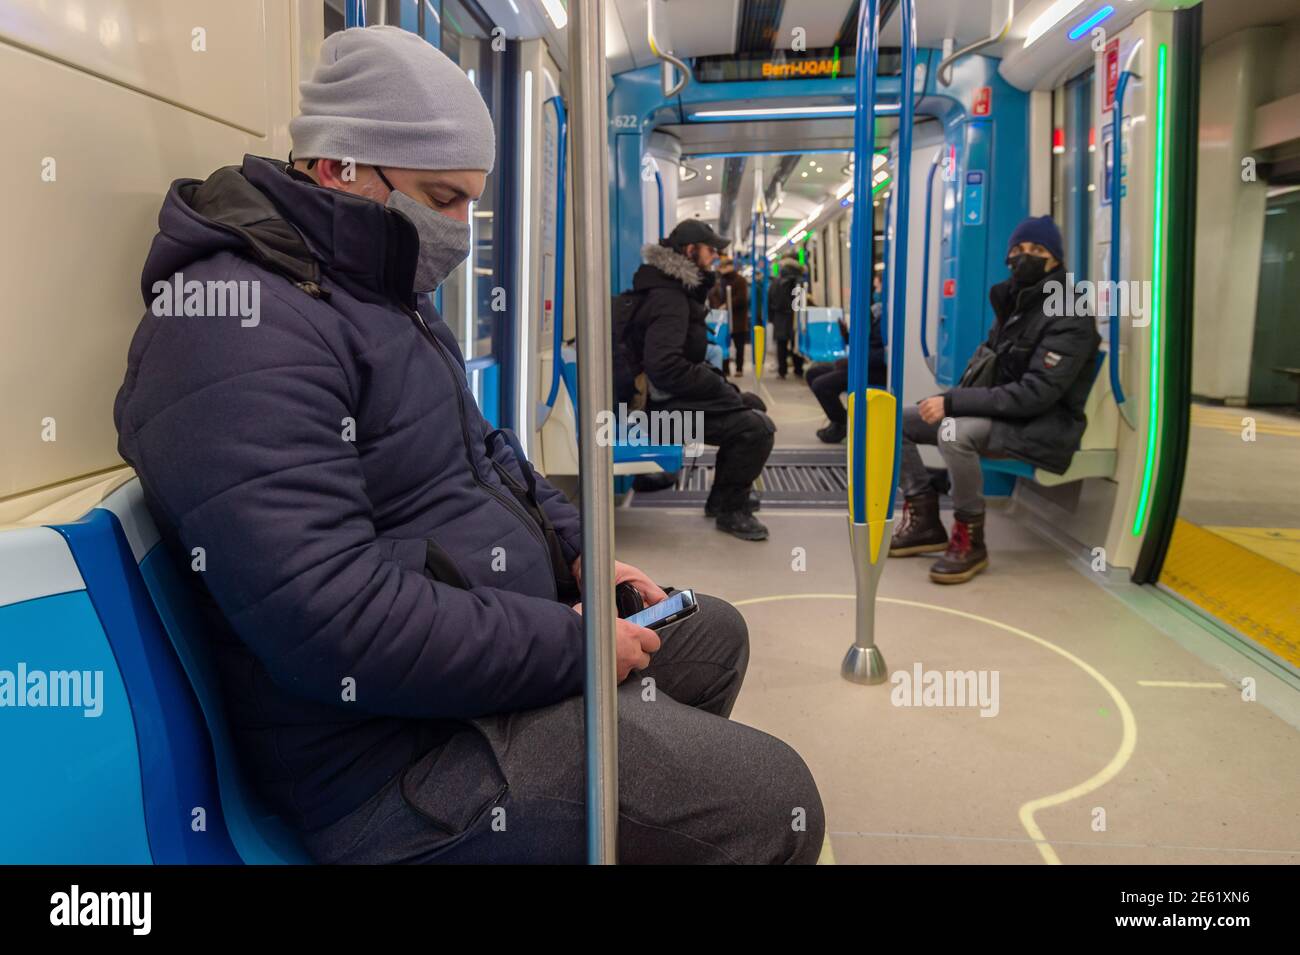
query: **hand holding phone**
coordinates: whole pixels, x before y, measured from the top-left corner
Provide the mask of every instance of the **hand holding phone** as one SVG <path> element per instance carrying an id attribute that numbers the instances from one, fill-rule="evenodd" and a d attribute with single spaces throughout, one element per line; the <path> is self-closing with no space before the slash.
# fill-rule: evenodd
<path id="1" fill-rule="evenodd" d="M 658 635 L 652 630 L 626 619 L 616 619 L 616 661 L 617 679 L 620 684 L 626 679 L 632 670 L 644 669 L 650 665 L 651 655 L 660 649 L 661 641 Z M 576 613 L 582 614 L 582 606 L 579 602 L 572 608 Z"/>

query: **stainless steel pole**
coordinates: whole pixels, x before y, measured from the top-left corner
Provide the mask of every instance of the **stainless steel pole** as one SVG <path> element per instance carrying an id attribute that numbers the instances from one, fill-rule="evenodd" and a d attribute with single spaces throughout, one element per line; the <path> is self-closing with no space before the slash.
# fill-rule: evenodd
<path id="1" fill-rule="evenodd" d="M 574 210 L 579 388 L 578 417 L 583 549 L 582 561 L 583 609 L 586 645 L 585 710 L 587 771 L 588 861 L 594 864 L 616 863 L 618 803 L 617 719 L 614 584 L 612 448 L 597 441 L 597 414 L 612 407 L 609 274 L 607 233 L 609 217 L 603 0 L 571 0 L 569 31 L 574 171 Z"/>

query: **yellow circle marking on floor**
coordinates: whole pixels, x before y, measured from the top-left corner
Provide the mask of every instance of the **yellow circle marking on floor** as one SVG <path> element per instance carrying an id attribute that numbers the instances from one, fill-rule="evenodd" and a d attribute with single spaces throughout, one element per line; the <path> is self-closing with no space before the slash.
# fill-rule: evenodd
<path id="1" fill-rule="evenodd" d="M 981 615 L 927 603 L 896 598 L 878 597 L 878 602 L 937 611 L 992 626 L 1034 642 L 1060 655 L 1092 677 L 1114 701 L 1122 722 L 1122 735 L 1119 748 L 1105 767 L 1084 781 L 1063 791 L 1026 802 L 1019 809 L 1019 820 L 1046 862 L 1054 866 L 1062 863 L 1034 818 L 1038 811 L 1057 806 L 1081 797 L 1104 786 L 1120 772 L 1130 759 L 1135 749 L 1137 736 L 1136 721 L 1130 706 L 1119 690 L 1100 671 L 1062 647 L 1029 632 Z M 733 604 L 738 607 L 767 602 L 806 599 L 833 599 L 856 600 L 856 594 L 809 593 L 778 595 L 740 600 Z"/>

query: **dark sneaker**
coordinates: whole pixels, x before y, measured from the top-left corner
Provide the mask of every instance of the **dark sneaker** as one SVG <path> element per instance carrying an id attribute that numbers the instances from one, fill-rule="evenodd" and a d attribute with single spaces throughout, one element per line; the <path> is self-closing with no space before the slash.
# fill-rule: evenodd
<path id="1" fill-rule="evenodd" d="M 933 564 L 929 573 L 933 582 L 944 584 L 956 584 L 968 581 L 988 567 L 988 555 L 983 538 L 984 518 L 982 514 L 963 517 L 955 517 L 950 541 L 944 555 Z"/>
<path id="2" fill-rule="evenodd" d="M 750 513 L 742 510 L 725 512 L 718 515 L 716 521 L 716 527 L 720 530 L 728 533 L 742 540 L 759 541 L 768 539 L 768 529 Z"/>
<path id="3" fill-rule="evenodd" d="M 893 531 L 889 553 L 889 557 L 903 557 L 942 551 L 949 545 L 949 539 L 940 518 L 938 494 L 928 493 L 906 498 L 902 513 Z"/>
<path id="4" fill-rule="evenodd" d="M 847 435 L 847 431 L 846 426 L 842 425 L 831 424 L 815 432 L 817 436 L 822 442 L 829 444 L 835 444 L 843 442 Z"/>
<path id="5" fill-rule="evenodd" d="M 755 491 L 750 490 L 743 509 L 748 513 L 754 513 L 761 509 L 761 500 Z M 715 502 L 712 499 L 706 500 L 704 513 L 707 518 L 716 518 L 720 513 Z"/>

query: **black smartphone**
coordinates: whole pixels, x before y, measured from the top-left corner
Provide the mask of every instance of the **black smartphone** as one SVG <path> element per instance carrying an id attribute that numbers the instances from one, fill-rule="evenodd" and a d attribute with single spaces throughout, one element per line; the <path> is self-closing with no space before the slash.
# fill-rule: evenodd
<path id="1" fill-rule="evenodd" d="M 687 589 L 675 592 L 663 600 L 627 618 L 630 622 L 657 631 L 661 631 L 685 619 L 698 611 L 698 604 L 692 590 Z"/>

